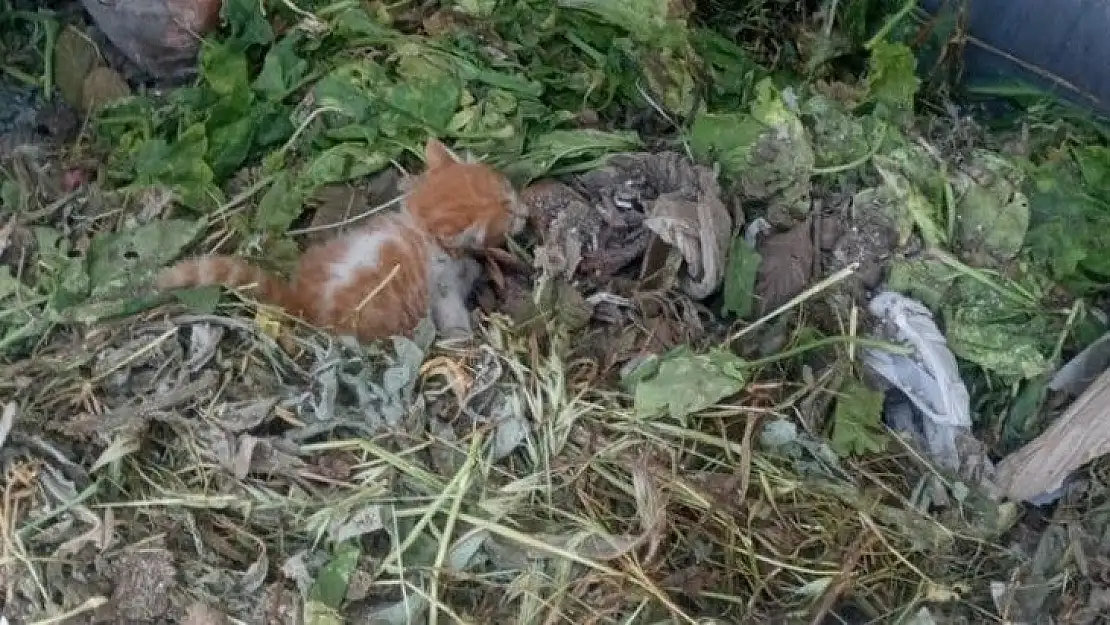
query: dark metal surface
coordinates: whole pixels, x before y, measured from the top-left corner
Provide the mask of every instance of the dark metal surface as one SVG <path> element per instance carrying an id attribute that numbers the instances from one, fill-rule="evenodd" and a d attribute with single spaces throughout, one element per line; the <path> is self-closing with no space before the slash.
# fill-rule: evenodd
<path id="1" fill-rule="evenodd" d="M 967 78 L 973 82 L 1002 78 L 1019 79 L 1059 95 L 1099 113 L 1110 114 L 1110 37 L 1110 3 L 1105 0 L 967 0 L 970 35 L 979 41 L 968 41 L 965 52 Z M 943 4 L 942 0 L 919 0 L 920 7 L 934 14 Z"/>

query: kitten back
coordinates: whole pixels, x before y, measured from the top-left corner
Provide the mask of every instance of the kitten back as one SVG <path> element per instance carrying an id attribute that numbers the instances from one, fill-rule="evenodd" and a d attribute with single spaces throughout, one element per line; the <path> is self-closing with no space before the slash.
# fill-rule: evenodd
<path id="1" fill-rule="evenodd" d="M 288 309 L 295 299 L 288 285 L 257 266 L 239 257 L 223 255 L 215 255 L 182 260 L 176 264 L 162 270 L 156 277 L 155 283 L 157 288 L 162 290 L 218 285 L 230 288 L 238 288 L 252 286 L 251 294 L 257 301 Z"/>

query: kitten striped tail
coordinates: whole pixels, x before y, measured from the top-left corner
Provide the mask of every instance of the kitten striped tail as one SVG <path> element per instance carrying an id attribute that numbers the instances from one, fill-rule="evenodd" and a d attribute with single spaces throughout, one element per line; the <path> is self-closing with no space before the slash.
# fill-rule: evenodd
<path id="1" fill-rule="evenodd" d="M 233 256 L 208 256 L 184 260 L 161 271 L 156 278 L 156 286 L 160 289 L 170 289 L 218 285 L 233 288 L 250 286 L 249 294 L 259 302 L 289 309 L 294 299 L 290 286 L 284 281 L 271 275 L 255 265 L 241 258 Z"/>

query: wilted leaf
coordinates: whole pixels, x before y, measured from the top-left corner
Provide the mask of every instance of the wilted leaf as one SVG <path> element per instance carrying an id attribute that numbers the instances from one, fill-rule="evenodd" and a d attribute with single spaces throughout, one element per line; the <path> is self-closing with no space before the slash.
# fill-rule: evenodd
<path id="1" fill-rule="evenodd" d="M 88 112 L 94 112 L 104 105 L 121 100 L 131 94 L 130 87 L 120 74 L 111 68 L 101 67 L 92 70 L 84 79 L 82 90 L 81 110 Z"/>
<path id="2" fill-rule="evenodd" d="M 216 191 L 213 183 L 215 176 L 205 160 L 208 144 L 204 126 L 198 123 L 187 128 L 172 144 L 163 139 L 155 138 L 149 139 L 141 145 L 134 156 L 135 176 L 134 184 L 141 186 L 165 185 L 179 193 L 186 204 L 192 207 L 200 208 L 212 205 L 210 194 Z"/>
<path id="3" fill-rule="evenodd" d="M 813 273 L 816 250 L 811 232 L 811 224 L 806 221 L 785 232 L 776 233 L 765 240 L 760 247 L 761 262 L 758 269 L 756 285 L 757 293 L 757 310 L 759 314 L 766 314 L 782 305 L 803 291 L 809 283 Z"/>
<path id="4" fill-rule="evenodd" d="M 474 558 L 482 548 L 490 536 L 488 530 L 480 530 L 471 532 L 457 540 L 449 552 L 448 560 L 450 568 L 455 571 L 464 571 L 470 568 Z"/>
<path id="5" fill-rule="evenodd" d="M 877 156 L 873 165 L 880 174 L 888 190 L 900 201 L 891 207 L 896 211 L 900 206 L 904 206 L 905 213 L 911 216 L 927 245 L 931 247 L 940 247 L 947 242 L 947 237 L 945 232 L 937 223 L 938 212 L 925 195 L 906 177 Z M 895 223 L 902 229 L 901 218 L 897 215 L 891 215 L 896 219 Z"/>
<path id="6" fill-rule="evenodd" d="M 305 182 L 312 188 L 321 185 L 345 181 L 369 175 L 382 169 L 389 164 L 391 155 L 362 144 L 354 143 L 341 143 L 316 155 L 308 165 L 304 173 Z"/>
<path id="7" fill-rule="evenodd" d="M 955 280 L 960 275 L 940 261 L 922 258 L 912 260 L 898 258 L 891 263 L 887 284 L 887 288 L 918 300 L 932 311 L 939 310 Z"/>
<path id="8" fill-rule="evenodd" d="M 526 144 L 526 153 L 522 156 L 514 156 L 499 164 L 502 170 L 521 186 L 550 173 L 557 164 L 563 163 L 562 172 L 591 169 L 600 166 L 609 155 L 636 149 L 643 145 L 639 137 L 634 131 L 618 131 L 610 132 L 586 129 L 573 130 L 555 130 L 531 137 Z M 574 162 L 572 167 L 567 161 Z"/>
<path id="9" fill-rule="evenodd" d="M 228 44 L 215 42 L 208 42 L 202 47 L 200 56 L 201 74 L 207 84 L 216 94 L 226 97 L 241 97 L 249 86 L 247 58 L 244 53 Z"/>
<path id="10" fill-rule="evenodd" d="M 996 289 L 970 278 L 962 278 L 957 282 L 958 289 L 955 295 L 945 307 L 945 325 L 950 347 L 956 355 L 998 375 L 1018 379 L 1032 378 L 1046 372 L 1052 366 L 1045 354 L 1053 348 L 1058 333 L 1052 329 L 1049 319 L 1041 315 L 1042 310 L 1003 294 Z"/>
<path id="11" fill-rule="evenodd" d="M 916 59 L 911 49 L 904 44 L 878 41 L 871 50 L 867 79 L 867 86 L 870 98 L 875 102 L 881 113 L 899 117 L 912 113 L 915 98 L 920 82 L 916 75 Z"/>
<path id="12" fill-rule="evenodd" d="M 98 54 L 95 44 L 72 26 L 67 26 L 60 32 L 53 51 L 55 68 L 54 79 L 63 98 L 67 104 L 75 109 L 81 107 L 83 100 L 83 84 L 90 72 L 96 65 Z"/>
<path id="13" fill-rule="evenodd" d="M 384 528 L 383 513 L 381 506 L 373 505 L 366 505 L 352 511 L 349 516 L 334 519 L 329 525 L 328 529 L 329 539 L 338 544 L 346 544 L 349 540 L 359 538 L 367 534 L 378 531 Z"/>
<path id="14" fill-rule="evenodd" d="M 853 212 L 870 223 L 880 224 L 896 233 L 896 241 L 898 246 L 904 246 L 912 235 L 915 219 L 905 198 L 889 184 L 881 186 L 863 189 L 854 196 L 852 203 Z"/>
<path id="15" fill-rule="evenodd" d="M 308 594 L 309 601 L 317 602 L 332 609 L 340 608 L 345 598 L 351 575 L 358 563 L 361 551 L 357 543 L 350 541 L 338 543 L 330 561 L 319 572 Z"/>
<path id="16" fill-rule="evenodd" d="M 262 69 L 254 81 L 253 87 L 267 98 L 274 100 L 279 100 L 285 97 L 304 77 L 308 72 L 309 65 L 307 61 L 299 56 L 296 49 L 299 39 L 298 30 L 284 37 L 269 50 L 264 60 Z"/>
<path id="17" fill-rule="evenodd" d="M 816 159 L 805 128 L 797 114 L 786 105 L 785 96 L 776 89 L 771 78 L 759 82 L 750 115 L 701 113 L 695 120 L 690 131 L 691 148 L 701 160 L 717 160 L 726 174 L 739 181 L 742 192 L 747 196 L 770 203 L 769 218 L 777 224 L 786 225 L 808 214 L 810 207 L 811 178 Z"/>
<path id="18" fill-rule="evenodd" d="M 406 625 L 423 622 L 427 619 L 428 601 L 421 595 L 414 593 L 409 593 L 407 597 L 403 600 L 377 607 L 367 615 L 367 622 L 376 625 Z"/>
<path id="19" fill-rule="evenodd" d="M 642 380 L 634 387 L 634 402 L 637 413 L 645 417 L 655 416 L 665 411 L 672 418 L 682 420 L 687 416 L 712 406 L 722 399 L 738 393 L 744 386 L 743 359 L 723 349 L 715 349 L 702 354 L 696 353 L 688 346 L 682 346 L 667 353 L 659 361 L 655 374 Z"/>
<path id="20" fill-rule="evenodd" d="M 273 29 L 261 11 L 262 4 L 254 0 L 223 0 L 222 5 L 221 15 L 226 22 L 232 39 L 241 48 L 251 45 L 265 45 L 271 42 L 274 36 Z"/>
<path id="21" fill-rule="evenodd" d="M 275 179 L 258 204 L 254 217 L 252 225 L 255 230 L 278 233 L 283 232 L 293 223 L 302 212 L 306 195 L 298 186 L 292 174 L 287 171 L 283 171 L 276 175 Z"/>
<path id="22" fill-rule="evenodd" d="M 747 318 L 753 311 L 755 283 L 761 261 L 761 257 L 757 251 L 748 244 L 743 235 L 739 234 L 734 239 L 730 250 L 727 269 L 725 275 L 723 312 L 727 314 L 734 314 L 741 318 Z"/>
<path id="23" fill-rule="evenodd" d="M 875 140 L 874 120 L 869 116 L 862 117 L 851 114 L 838 102 L 822 95 L 816 95 L 806 100 L 802 105 L 802 110 L 812 135 L 812 141 L 817 167 L 839 166 L 856 161 L 869 153 L 872 149 L 871 142 Z"/>
<path id="24" fill-rule="evenodd" d="M 861 455 L 880 452 L 885 449 L 886 437 L 882 429 L 883 393 L 870 389 L 858 380 L 851 379 L 840 390 L 833 419 L 832 446 L 840 456 Z"/>
<path id="25" fill-rule="evenodd" d="M 97 297 L 134 287 L 140 280 L 172 260 L 203 231 L 206 224 L 202 221 L 173 219 L 153 222 L 133 228 L 96 236 L 90 244 L 87 257 L 93 297 Z"/>
<path id="26" fill-rule="evenodd" d="M 981 264 L 992 258 L 998 261 L 1011 260 L 1020 250 L 1024 242 L 1030 219 L 1030 202 L 1020 188 L 1025 179 L 1022 171 L 1001 156 L 982 150 L 975 150 L 965 164 L 953 175 L 953 186 L 957 200 L 957 219 L 956 230 L 962 250 Z"/>

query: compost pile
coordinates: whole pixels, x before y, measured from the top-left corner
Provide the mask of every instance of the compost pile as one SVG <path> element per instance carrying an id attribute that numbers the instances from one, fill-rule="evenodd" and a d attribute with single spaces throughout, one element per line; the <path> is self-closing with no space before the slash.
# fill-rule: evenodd
<path id="1" fill-rule="evenodd" d="M 1104 238 L 1110 235 L 1110 153 L 1100 126 L 1051 101 L 993 111 L 948 99 L 956 9 L 926 23 L 906 2 L 848 0 L 824 8 L 755 1 L 724 6 L 656 0 L 474 0 L 378 3 L 193 2 L 141 2 L 0 6 L 0 310 L 2 537 L 0 623 L 104 623 L 1093 623 L 1110 608 L 1105 433 L 1080 421 L 1108 362 L 1102 295 L 1110 278 Z M 186 253 L 238 252 L 284 273 L 302 249 L 389 207 L 415 171 L 429 135 L 497 166 L 511 176 L 531 209 L 527 232 L 491 256 L 472 302 L 478 332 L 472 340 L 437 341 L 427 323 L 414 336 L 358 346 L 293 322 L 239 294 L 207 287 L 167 295 L 150 289 L 151 274 Z M 1064 439 L 1073 456 L 1044 468 L 1035 455 Z M 182 35 L 178 12 L 203 39 Z"/>

